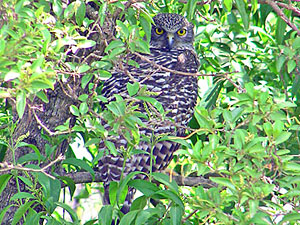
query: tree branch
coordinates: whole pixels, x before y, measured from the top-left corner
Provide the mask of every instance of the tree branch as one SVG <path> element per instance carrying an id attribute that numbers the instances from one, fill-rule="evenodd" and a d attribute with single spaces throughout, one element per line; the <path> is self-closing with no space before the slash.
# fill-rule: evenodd
<path id="1" fill-rule="evenodd" d="M 66 158 L 62 155 L 59 155 L 56 159 L 40 169 L 37 169 L 24 167 L 21 165 L 14 165 L 6 162 L 0 163 L 0 172 L 4 172 L 14 170 L 24 171 L 29 172 L 40 172 L 53 179 L 55 179 L 55 177 L 47 172 L 47 169 L 58 162 L 63 160 Z"/>
<path id="2" fill-rule="evenodd" d="M 285 21 L 285 23 L 291 27 L 291 28 L 297 32 L 298 36 L 300 36 L 300 31 L 289 19 L 284 13 L 279 6 L 279 4 L 274 1 L 270 0 L 261 0 L 258 2 L 262 4 L 266 4 L 270 5 L 280 18 Z M 299 13 L 299 10 L 294 10 L 296 9 L 292 7 L 290 5 L 288 9 L 292 9 L 293 8 L 293 11 Z M 287 8 L 287 5 L 286 6 L 285 8 Z M 283 6 L 282 3 L 281 6 Z"/>
<path id="3" fill-rule="evenodd" d="M 185 177 L 178 175 L 176 176 L 172 176 L 172 179 L 180 186 L 203 186 L 204 188 L 208 188 L 217 187 L 217 184 L 208 179 L 201 176 L 197 177 Z M 73 173 L 68 173 L 61 175 L 70 178 L 74 181 L 75 184 L 86 183 L 98 182 L 102 182 L 101 176 L 101 172 L 95 172 L 95 178 L 93 179 L 92 175 L 88 172 L 71 172 Z M 62 187 L 66 187 L 68 185 L 64 184 L 63 183 Z"/>

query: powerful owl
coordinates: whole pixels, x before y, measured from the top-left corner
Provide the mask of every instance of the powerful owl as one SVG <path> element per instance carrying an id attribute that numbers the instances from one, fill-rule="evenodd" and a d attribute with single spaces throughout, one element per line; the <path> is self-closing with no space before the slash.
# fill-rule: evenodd
<path id="1" fill-rule="evenodd" d="M 143 54 L 142 57 L 134 55 L 128 56 L 139 64 L 139 67 L 134 66 L 124 65 L 124 71 L 116 71 L 112 72 L 112 77 L 105 81 L 102 92 L 109 102 L 116 100 L 116 94 L 120 96 L 124 99 L 130 99 L 127 89 L 127 82 L 133 83 L 133 80 L 139 82 L 140 87 L 146 86 L 147 93 L 154 93 L 150 97 L 155 98 L 162 106 L 166 114 L 163 118 L 156 114 L 155 110 L 143 102 L 136 103 L 139 111 L 146 116 L 142 120 L 145 125 L 139 128 L 140 135 L 146 137 L 151 140 L 158 136 L 165 134 L 176 136 L 183 136 L 185 132 L 185 128 L 192 116 L 194 107 L 197 99 L 197 77 L 175 72 L 178 71 L 192 73 L 196 73 L 198 68 L 198 60 L 193 45 L 194 38 L 193 25 L 187 21 L 187 19 L 177 14 L 169 13 L 157 14 L 153 19 L 154 23 L 151 31 L 150 54 Z M 173 156 L 173 153 L 179 148 L 179 144 L 167 140 L 159 141 L 152 145 L 147 141 L 141 140 L 134 148 L 148 153 L 135 154 L 125 160 L 121 153 L 117 155 L 110 154 L 103 142 L 99 149 L 106 152 L 99 162 L 98 169 L 101 174 L 105 189 L 104 198 L 104 204 L 109 204 L 109 182 L 118 180 L 133 171 L 141 171 L 145 173 L 162 171 L 168 165 Z M 118 150 L 128 148 L 127 140 L 121 136 L 113 136 L 108 140 L 115 145 Z M 122 209 L 123 214 L 129 211 L 134 191 L 130 189 Z M 107 130 L 113 125 L 106 125 Z M 146 178 L 141 175 L 137 178 Z M 152 164 L 152 170 L 149 168 Z"/>

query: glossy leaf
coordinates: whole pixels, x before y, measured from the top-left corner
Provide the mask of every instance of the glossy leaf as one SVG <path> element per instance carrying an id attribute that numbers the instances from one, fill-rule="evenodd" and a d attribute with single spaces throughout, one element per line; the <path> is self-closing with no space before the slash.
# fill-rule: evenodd
<path id="1" fill-rule="evenodd" d="M 112 223 L 113 207 L 112 205 L 106 205 L 102 207 L 98 215 L 98 220 L 100 225 L 110 225 Z"/>
<path id="2" fill-rule="evenodd" d="M 19 118 L 22 118 L 25 111 L 26 103 L 26 95 L 25 91 L 21 91 L 17 94 L 16 101 L 16 108 Z"/>
<path id="3" fill-rule="evenodd" d="M 244 0 L 236 0 L 236 5 L 242 19 L 245 30 L 248 30 L 249 28 L 249 16 L 246 10 L 246 5 Z"/>
<path id="4" fill-rule="evenodd" d="M 67 164 L 80 167 L 81 168 L 89 172 L 90 172 L 90 173 L 94 178 L 94 174 L 95 174 L 93 169 L 84 161 L 79 159 L 73 158 L 69 158 L 67 159 L 66 159 L 61 163 L 66 164 Z"/>
<path id="5" fill-rule="evenodd" d="M 12 225 L 16 225 L 25 214 L 27 211 L 31 206 L 34 202 L 35 201 L 30 201 L 28 202 L 27 202 L 19 207 L 15 213 L 15 214 L 11 223 Z"/>

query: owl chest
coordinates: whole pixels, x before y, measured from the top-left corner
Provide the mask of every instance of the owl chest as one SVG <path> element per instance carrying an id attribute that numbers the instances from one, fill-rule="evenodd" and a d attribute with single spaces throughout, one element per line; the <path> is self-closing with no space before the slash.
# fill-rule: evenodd
<path id="1" fill-rule="evenodd" d="M 150 92 L 156 92 L 157 96 L 154 97 L 163 105 L 164 111 L 168 113 L 168 116 L 172 118 L 178 122 L 186 123 L 184 118 L 188 118 L 193 112 L 193 109 L 196 103 L 197 95 L 197 80 L 196 78 L 179 75 L 177 75 L 170 73 L 166 73 L 160 76 L 154 76 L 153 81 L 148 83 L 147 88 Z"/>

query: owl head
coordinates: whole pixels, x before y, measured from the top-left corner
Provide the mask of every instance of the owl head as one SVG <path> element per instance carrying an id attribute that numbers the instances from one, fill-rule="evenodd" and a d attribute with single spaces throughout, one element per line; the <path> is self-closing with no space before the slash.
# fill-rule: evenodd
<path id="1" fill-rule="evenodd" d="M 161 14 L 157 14 L 153 19 L 155 24 L 152 26 L 150 46 L 155 48 L 159 48 L 168 50 L 177 49 L 194 49 L 193 44 L 194 39 L 193 24 L 189 23 L 186 18 L 180 15 L 172 13 L 165 13 Z"/>

